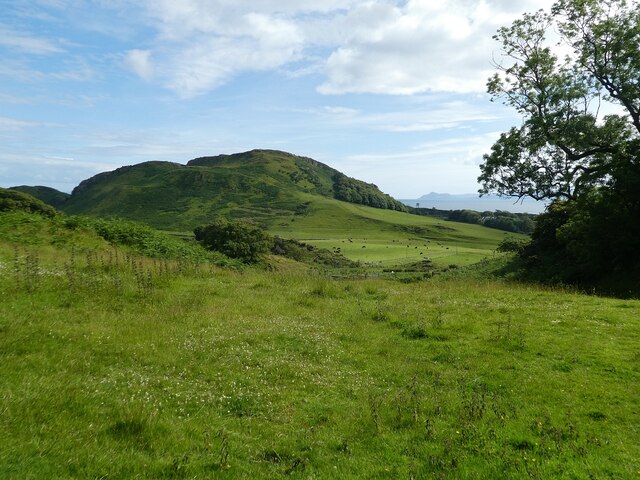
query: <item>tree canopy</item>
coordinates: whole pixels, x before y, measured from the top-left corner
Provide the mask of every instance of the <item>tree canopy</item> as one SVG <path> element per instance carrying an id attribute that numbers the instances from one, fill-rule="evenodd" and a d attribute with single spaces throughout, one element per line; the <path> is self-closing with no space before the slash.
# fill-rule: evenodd
<path id="1" fill-rule="evenodd" d="M 636 0 L 558 0 L 549 12 L 541 11 L 524 15 L 510 26 L 501 28 L 494 38 L 501 43 L 503 56 L 496 66 L 497 72 L 488 82 L 488 91 L 494 100 L 501 100 L 522 115 L 522 124 L 502 134 L 484 158 L 479 179 L 482 185 L 481 194 L 493 192 L 506 196 L 553 200 L 552 206 L 544 215 L 556 217 L 548 223 L 543 217 L 540 225 L 555 225 L 553 229 L 539 227 L 532 237 L 537 256 L 544 255 L 543 245 L 553 244 L 553 251 L 564 255 L 578 275 L 605 274 L 610 271 L 638 266 L 640 222 L 640 6 Z M 608 236 L 618 237 L 613 241 L 607 240 Z"/>

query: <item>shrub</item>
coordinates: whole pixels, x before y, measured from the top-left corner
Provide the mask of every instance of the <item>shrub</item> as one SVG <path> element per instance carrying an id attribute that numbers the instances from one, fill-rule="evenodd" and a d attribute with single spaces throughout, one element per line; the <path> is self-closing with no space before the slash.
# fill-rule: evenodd
<path id="1" fill-rule="evenodd" d="M 496 250 L 499 252 L 511 252 L 521 254 L 524 250 L 528 243 L 525 241 L 508 237 L 501 241 Z"/>
<path id="2" fill-rule="evenodd" d="M 238 259 L 246 263 L 256 263 L 265 254 L 269 251 L 273 241 L 270 235 L 259 227 L 245 222 L 237 221 L 229 221 L 225 219 L 218 219 L 209 225 L 197 227 L 194 232 L 196 240 L 208 249 L 220 252 L 232 258 Z"/>
<path id="3" fill-rule="evenodd" d="M 54 217 L 57 212 L 54 208 L 50 206 L 30 195 L 22 192 L 1 188 L 0 189 L 0 212 L 9 211 L 14 211 L 19 210 L 38 214 L 47 217 Z"/>

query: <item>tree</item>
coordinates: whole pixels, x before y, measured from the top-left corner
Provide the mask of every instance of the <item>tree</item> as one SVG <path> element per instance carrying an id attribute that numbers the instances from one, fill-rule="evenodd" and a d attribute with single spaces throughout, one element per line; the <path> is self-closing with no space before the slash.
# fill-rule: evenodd
<path id="1" fill-rule="evenodd" d="M 237 221 L 229 221 L 221 218 L 208 225 L 197 227 L 194 231 L 196 240 L 202 243 L 208 249 L 221 252 L 229 257 L 238 259 L 246 263 L 256 263 L 270 248 L 273 240 L 270 235 L 259 227 L 248 223 Z"/>
<path id="2" fill-rule="evenodd" d="M 549 12 L 540 11 L 525 15 L 510 26 L 501 28 L 494 38 L 501 42 L 505 60 L 496 66 L 498 72 L 488 81 L 488 93 L 517 110 L 523 117 L 522 124 L 501 135 L 481 165 L 481 194 L 495 192 L 501 195 L 551 200 L 556 207 L 549 208 L 538 223 L 529 252 L 543 259 L 553 249 L 556 255 L 561 249 L 566 263 L 571 262 L 577 277 L 595 274 L 602 275 L 617 269 L 635 268 L 639 265 L 640 211 L 640 6 L 637 0 L 559 0 Z M 615 247 L 603 237 L 617 235 L 616 247 L 632 257 L 620 258 L 603 249 Z M 554 51 L 561 47 L 569 53 L 562 60 Z M 555 45 L 547 39 L 552 35 L 559 36 Z M 603 111 L 618 112 L 603 115 Z"/>

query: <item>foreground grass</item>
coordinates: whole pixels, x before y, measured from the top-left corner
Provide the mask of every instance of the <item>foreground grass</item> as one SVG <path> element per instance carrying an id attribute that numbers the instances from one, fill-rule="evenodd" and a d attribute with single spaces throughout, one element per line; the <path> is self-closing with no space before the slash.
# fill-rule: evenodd
<path id="1" fill-rule="evenodd" d="M 438 280 L 409 284 L 383 280 L 334 281 L 308 272 L 237 272 L 135 258 L 88 252 L 73 259 L 66 253 L 44 260 L 40 249 L 14 249 L 7 244 L 0 248 L 0 354 L 3 374 L 0 378 L 0 477 L 7 478 L 375 478 L 633 478 L 640 475 L 640 386 L 640 303 L 478 280 Z"/>

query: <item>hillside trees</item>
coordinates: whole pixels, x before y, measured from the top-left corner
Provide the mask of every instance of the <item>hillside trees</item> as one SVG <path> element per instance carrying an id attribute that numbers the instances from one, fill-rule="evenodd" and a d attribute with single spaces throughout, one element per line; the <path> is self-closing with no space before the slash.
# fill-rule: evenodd
<path id="1" fill-rule="evenodd" d="M 333 177 L 334 196 L 336 199 L 352 203 L 365 205 L 377 208 L 401 211 L 407 211 L 407 208 L 400 202 L 388 195 L 380 191 L 376 185 L 366 183 L 346 176 L 338 172 Z"/>
<path id="2" fill-rule="evenodd" d="M 481 165 L 481 194 L 495 192 L 501 195 L 552 200 L 551 206 L 538 220 L 531 244 L 524 252 L 531 266 L 552 266 L 557 277 L 564 281 L 584 281 L 638 268 L 640 260 L 640 6 L 637 0 L 558 0 L 549 13 L 542 11 L 525 15 L 510 26 L 501 28 L 494 38 L 501 42 L 505 59 L 497 67 L 497 73 L 488 81 L 488 93 L 516 110 L 523 118 L 522 124 L 501 135 Z M 555 51 L 550 36 L 560 36 L 556 45 L 569 53 L 562 59 Z"/>
<path id="3" fill-rule="evenodd" d="M 448 220 L 466 223 L 483 225 L 489 227 L 516 233 L 532 234 L 535 223 L 535 215 L 524 213 L 513 213 L 506 211 L 496 210 L 495 212 L 487 211 L 481 213 L 470 210 L 452 210 L 445 216 Z"/>

